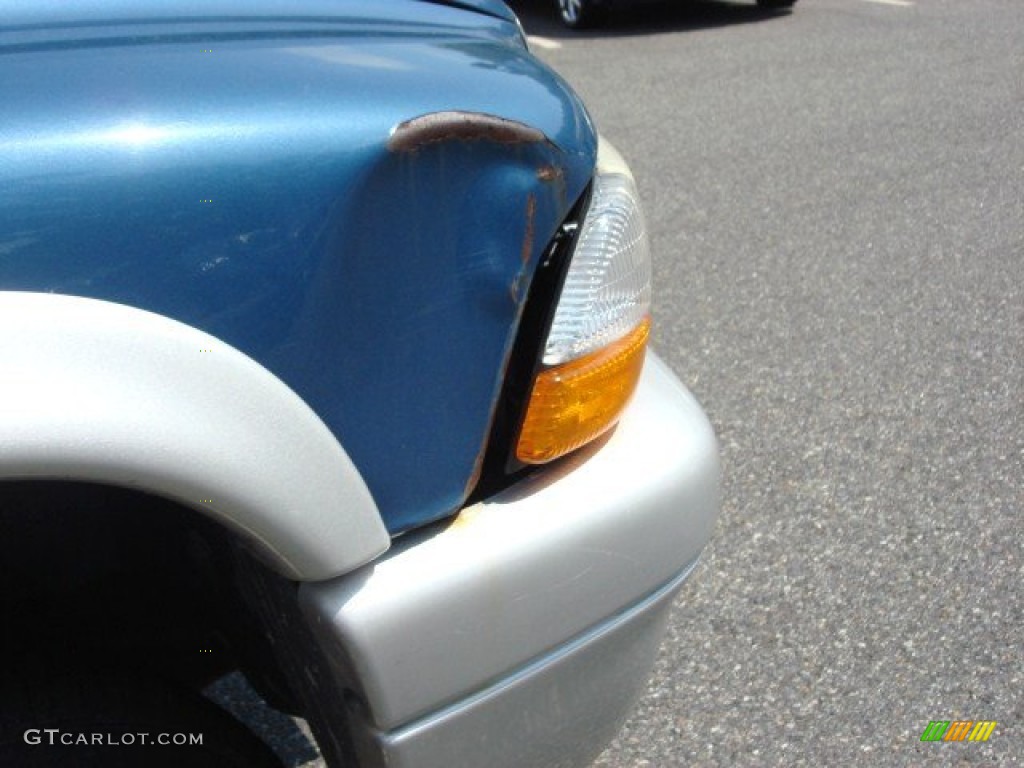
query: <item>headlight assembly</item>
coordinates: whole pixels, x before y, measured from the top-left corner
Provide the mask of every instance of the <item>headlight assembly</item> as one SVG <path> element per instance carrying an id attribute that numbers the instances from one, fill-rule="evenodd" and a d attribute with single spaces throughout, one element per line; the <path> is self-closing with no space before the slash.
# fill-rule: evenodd
<path id="1" fill-rule="evenodd" d="M 516 448 L 516 458 L 529 465 L 551 461 L 593 440 L 615 424 L 633 393 L 642 368 L 650 326 L 651 266 L 647 234 L 633 179 L 620 155 L 602 140 L 590 203 L 581 225 L 544 348 L 541 367 L 537 372 Z"/>

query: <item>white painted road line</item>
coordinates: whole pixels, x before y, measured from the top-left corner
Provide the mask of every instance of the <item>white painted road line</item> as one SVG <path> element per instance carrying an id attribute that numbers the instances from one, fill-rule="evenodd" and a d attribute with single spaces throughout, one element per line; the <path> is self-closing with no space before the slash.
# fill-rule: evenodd
<path id="1" fill-rule="evenodd" d="M 908 0 L 864 0 L 864 2 L 869 2 L 879 4 L 902 7 L 911 7 L 915 3 Z"/>
<path id="2" fill-rule="evenodd" d="M 533 47 L 549 50 L 557 50 L 562 48 L 562 44 L 560 42 L 539 36 L 529 35 L 527 39 L 530 46 Z"/>

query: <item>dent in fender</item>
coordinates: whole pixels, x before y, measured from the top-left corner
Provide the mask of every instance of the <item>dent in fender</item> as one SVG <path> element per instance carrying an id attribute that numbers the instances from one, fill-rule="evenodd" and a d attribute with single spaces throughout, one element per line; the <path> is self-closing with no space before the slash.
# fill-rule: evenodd
<path id="1" fill-rule="evenodd" d="M 693 563 L 708 541 L 721 502 L 718 445 L 708 419 L 693 396 L 651 350 L 634 398 L 608 437 L 464 510 L 450 525 L 404 536 L 372 566 L 334 580 L 302 585 L 299 601 L 342 681 L 353 668 L 373 727 L 386 732 L 400 729 L 481 690 L 652 595 Z"/>
<path id="2" fill-rule="evenodd" d="M 0 292 L 0 469 L 0 480 L 47 478 L 113 484 L 167 497 L 196 509 L 248 537 L 283 576 L 304 580 L 325 579 L 351 570 L 387 550 L 390 541 L 369 491 L 341 445 L 318 417 L 292 390 L 254 360 L 214 337 L 165 317 L 115 303 L 54 294 Z"/>

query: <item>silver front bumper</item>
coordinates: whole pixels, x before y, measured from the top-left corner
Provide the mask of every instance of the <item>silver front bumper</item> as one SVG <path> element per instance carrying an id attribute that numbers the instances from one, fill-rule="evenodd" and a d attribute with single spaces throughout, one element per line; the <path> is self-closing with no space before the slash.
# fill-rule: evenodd
<path id="1" fill-rule="evenodd" d="M 365 761 L 401 768 L 453 768 L 486 765 L 498 768 L 585 766 L 612 737 L 649 674 L 671 600 L 707 542 L 719 503 L 719 468 L 714 434 L 698 404 L 657 357 L 650 354 L 635 398 L 610 438 L 462 513 L 446 527 L 400 538 L 390 552 L 369 566 L 335 580 L 302 585 L 299 599 L 337 678 L 333 683 L 351 690 L 357 703 L 350 708 Z"/>

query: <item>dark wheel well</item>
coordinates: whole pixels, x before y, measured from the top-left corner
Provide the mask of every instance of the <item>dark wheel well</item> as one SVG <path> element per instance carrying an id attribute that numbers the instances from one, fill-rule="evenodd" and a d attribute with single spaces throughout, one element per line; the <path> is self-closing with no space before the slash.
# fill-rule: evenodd
<path id="1" fill-rule="evenodd" d="M 32 669 L 61 669 L 73 676 L 104 670 L 105 677 L 146 679 L 192 695 L 225 673 L 238 668 L 266 702 L 280 711 L 308 719 L 328 764 L 357 764 L 350 724 L 353 688 L 315 683 L 335 676 L 300 611 L 297 584 L 279 575 L 256 558 L 238 536 L 191 509 L 139 491 L 92 484 L 43 481 L 0 482 L 0 651 L 10 663 Z M 0 725 L 12 719 L 11 702 L 0 696 Z"/>
<path id="2" fill-rule="evenodd" d="M 0 721 L 0 765 L 33 765 L 42 768 L 73 766 L 77 768 L 169 768 L 186 765 L 198 768 L 284 768 L 270 748 L 230 715 L 198 694 L 169 682 L 120 669 L 110 670 L 27 665 L 0 681 L 0 699 L 5 705 Z"/>
<path id="3" fill-rule="evenodd" d="M 166 499 L 133 490 L 86 483 L 43 481 L 0 482 L 0 647 L 8 659 L 44 655 L 61 664 L 120 666 L 151 672 L 195 691 L 233 669 L 241 668 L 273 704 L 289 710 L 291 704 L 260 641 L 264 637 L 246 611 L 226 562 L 225 551 L 241 548 L 234 534 L 196 512 Z"/>

